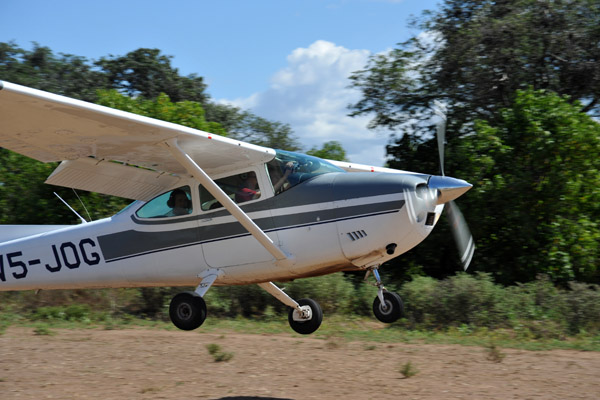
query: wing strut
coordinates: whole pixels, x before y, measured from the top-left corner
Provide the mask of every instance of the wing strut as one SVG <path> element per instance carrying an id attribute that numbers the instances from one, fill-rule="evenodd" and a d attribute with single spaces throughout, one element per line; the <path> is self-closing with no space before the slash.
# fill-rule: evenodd
<path id="1" fill-rule="evenodd" d="M 279 262 L 289 263 L 293 263 L 293 257 L 285 252 L 275 244 L 229 196 L 192 160 L 190 156 L 181 149 L 178 144 L 176 137 L 165 142 L 171 152 L 178 162 L 201 184 L 207 189 L 209 193 L 225 207 L 249 233 L 253 235 L 264 248 Z"/>

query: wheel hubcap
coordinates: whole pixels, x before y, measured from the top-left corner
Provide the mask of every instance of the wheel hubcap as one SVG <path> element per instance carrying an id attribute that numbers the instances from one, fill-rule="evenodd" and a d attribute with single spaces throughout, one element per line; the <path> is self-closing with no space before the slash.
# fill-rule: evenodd
<path id="1" fill-rule="evenodd" d="M 191 317 L 192 313 L 192 309 L 190 305 L 186 303 L 182 304 L 181 303 L 177 309 L 177 316 L 182 320 L 187 320 Z"/>
<path id="2" fill-rule="evenodd" d="M 385 303 L 381 303 L 379 307 L 379 309 L 382 314 L 387 315 L 391 313 L 392 309 L 392 305 L 390 301 L 386 300 Z"/>

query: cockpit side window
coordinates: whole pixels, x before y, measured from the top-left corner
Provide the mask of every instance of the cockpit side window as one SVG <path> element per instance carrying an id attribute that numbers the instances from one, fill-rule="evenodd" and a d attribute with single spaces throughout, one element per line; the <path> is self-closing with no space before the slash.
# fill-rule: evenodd
<path id="1" fill-rule="evenodd" d="M 276 157 L 267 164 L 267 168 L 273 187 L 274 192 L 276 195 L 290 188 L 315 176 L 327 173 L 336 172 L 345 172 L 344 170 L 322 159 L 315 157 L 297 153 L 277 150 Z"/>
<path id="2" fill-rule="evenodd" d="M 215 182 L 232 200 L 238 204 L 261 198 L 261 191 L 257 179 L 256 171 L 247 171 L 242 173 L 215 180 Z M 221 203 L 216 200 L 203 185 L 199 185 L 201 208 L 204 211 L 217 209 L 222 207 Z"/>
<path id="3" fill-rule="evenodd" d="M 145 204 L 135 213 L 140 218 L 162 218 L 182 216 L 190 214 L 193 210 L 191 196 L 191 191 L 189 186 L 183 186 L 164 193 L 156 197 Z"/>

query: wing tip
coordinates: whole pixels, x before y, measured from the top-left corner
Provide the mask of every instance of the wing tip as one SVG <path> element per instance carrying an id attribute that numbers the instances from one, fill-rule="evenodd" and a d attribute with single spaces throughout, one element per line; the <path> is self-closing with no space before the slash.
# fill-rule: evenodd
<path id="1" fill-rule="evenodd" d="M 0 81 L 0 89 L 1 91 L 4 87 L 4 83 L 1 79 Z"/>

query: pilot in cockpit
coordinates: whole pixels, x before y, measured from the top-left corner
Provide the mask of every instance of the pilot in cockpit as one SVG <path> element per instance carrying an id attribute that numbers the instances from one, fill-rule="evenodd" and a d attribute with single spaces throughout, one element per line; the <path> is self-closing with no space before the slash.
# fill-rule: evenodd
<path id="1" fill-rule="evenodd" d="M 169 217 L 172 216 L 188 215 L 192 209 L 191 201 L 188 197 L 185 191 L 181 189 L 174 189 L 171 193 L 167 202 L 167 206 L 172 209 L 165 215 Z"/>
<path id="2" fill-rule="evenodd" d="M 243 180 L 242 186 L 239 189 L 235 194 L 235 199 L 236 203 L 241 203 L 255 199 L 260 198 L 260 187 L 259 189 L 256 173 L 253 171 L 251 171 L 240 175 Z"/>
<path id="3" fill-rule="evenodd" d="M 272 183 L 275 194 L 277 194 L 287 189 L 287 186 L 289 186 L 288 177 L 294 172 L 295 164 L 293 161 L 290 161 L 285 164 L 283 175 L 279 167 L 271 168 L 269 170 Z"/>

